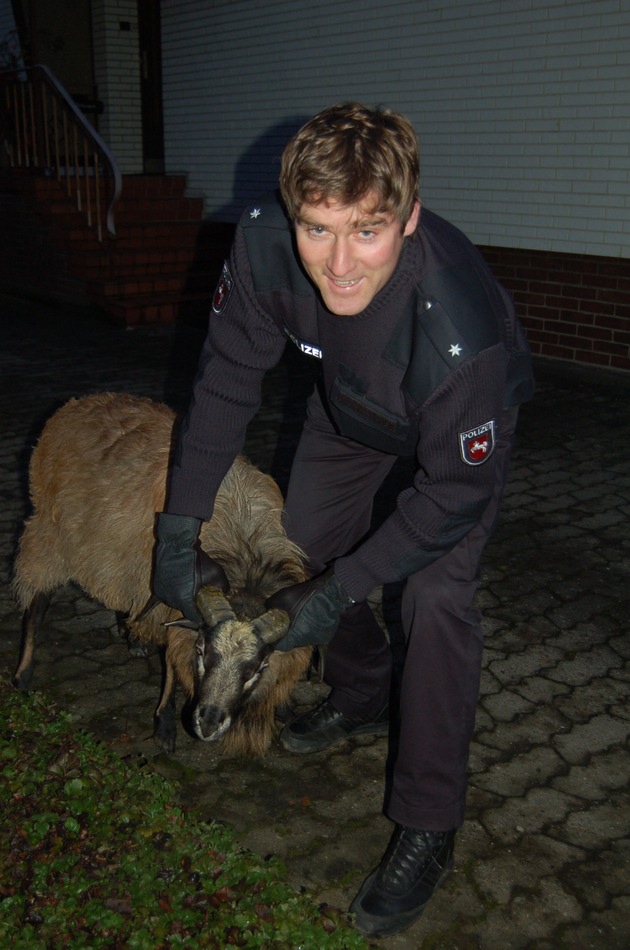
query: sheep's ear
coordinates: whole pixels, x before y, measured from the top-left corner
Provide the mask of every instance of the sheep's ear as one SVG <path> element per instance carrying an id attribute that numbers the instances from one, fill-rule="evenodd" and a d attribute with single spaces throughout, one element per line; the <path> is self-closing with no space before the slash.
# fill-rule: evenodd
<path id="1" fill-rule="evenodd" d="M 261 638 L 265 644 L 273 644 L 285 636 L 288 631 L 290 624 L 290 619 L 289 614 L 285 611 L 280 609 L 274 608 L 255 619 L 252 623 L 252 628 Z"/>

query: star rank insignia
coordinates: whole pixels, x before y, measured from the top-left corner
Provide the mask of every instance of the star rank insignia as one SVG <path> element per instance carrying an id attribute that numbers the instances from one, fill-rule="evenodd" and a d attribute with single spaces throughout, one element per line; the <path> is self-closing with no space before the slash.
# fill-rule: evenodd
<path id="1" fill-rule="evenodd" d="M 259 208 L 253 208 L 250 212 L 250 218 L 253 219 L 257 219 L 261 214 L 261 209 Z"/>

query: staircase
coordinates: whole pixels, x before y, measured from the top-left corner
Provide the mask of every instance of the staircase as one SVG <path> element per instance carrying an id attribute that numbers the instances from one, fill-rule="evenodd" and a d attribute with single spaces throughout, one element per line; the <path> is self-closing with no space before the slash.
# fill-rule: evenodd
<path id="1" fill-rule="evenodd" d="M 203 198 L 185 196 L 186 180 L 184 175 L 162 176 L 123 176 L 122 194 L 116 209 L 117 236 L 89 249 L 77 244 L 70 227 L 68 261 L 73 270 L 80 268 L 85 277 L 89 300 L 129 327 L 170 324 L 196 311 L 208 312 L 211 296 L 217 281 L 223 258 L 229 250 L 231 227 L 214 225 L 203 221 Z"/>
<path id="2" fill-rule="evenodd" d="M 28 68 L 0 72 L 0 232 L 4 236 L 0 263 L 0 290 L 41 295 L 67 303 L 94 306 L 127 326 L 164 325 L 208 312 L 209 301 L 234 230 L 231 225 L 214 225 L 203 220 L 203 199 L 186 195 L 185 175 L 122 176 L 115 156 L 47 66 L 40 64 Z"/>
<path id="3" fill-rule="evenodd" d="M 61 182 L 43 175 L 17 174 L 13 168 L 7 175 L 17 206 L 12 228 L 4 233 L 21 234 L 21 245 L 30 270 L 21 276 L 28 288 L 69 303 L 94 306 L 127 327 L 166 325 L 208 313 L 210 299 L 231 240 L 232 226 L 212 224 L 203 220 L 203 198 L 185 196 L 186 178 L 182 175 L 148 176 L 123 176 L 122 194 L 116 208 L 116 236 L 98 240 L 93 230 L 87 227 Z M 13 266 L 2 283 L 19 281 L 19 274 Z M 4 196 L 7 192 L 7 176 L 5 171 Z"/>

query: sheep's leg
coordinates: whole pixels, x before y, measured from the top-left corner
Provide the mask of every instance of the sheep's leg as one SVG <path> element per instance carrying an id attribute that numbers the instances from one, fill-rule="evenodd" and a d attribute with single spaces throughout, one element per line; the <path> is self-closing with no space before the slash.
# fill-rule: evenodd
<path id="1" fill-rule="evenodd" d="M 162 691 L 159 703 L 155 712 L 154 720 L 155 724 L 154 731 L 154 739 L 158 745 L 165 753 L 170 754 L 175 753 L 177 728 L 176 719 L 176 710 L 175 695 L 176 683 L 173 666 L 163 652 L 162 656 L 164 667 Z"/>
<path id="2" fill-rule="evenodd" d="M 148 657 L 148 650 L 146 645 L 132 633 L 127 623 L 129 617 L 129 613 L 121 611 L 116 611 L 116 617 L 118 632 L 121 638 L 127 641 L 128 649 L 130 655 L 136 657 Z"/>
<path id="3" fill-rule="evenodd" d="M 19 662 L 12 680 L 14 686 L 22 690 L 28 690 L 31 685 L 33 674 L 33 661 L 38 629 L 42 623 L 51 598 L 51 593 L 39 592 L 33 598 L 24 614 L 21 646 Z"/>

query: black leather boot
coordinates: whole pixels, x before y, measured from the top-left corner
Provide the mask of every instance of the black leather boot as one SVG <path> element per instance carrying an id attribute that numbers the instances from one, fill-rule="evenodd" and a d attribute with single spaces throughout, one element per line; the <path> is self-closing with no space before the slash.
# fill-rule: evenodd
<path id="1" fill-rule="evenodd" d="M 380 865 L 376 871 L 368 877 L 349 908 L 355 916 L 354 927 L 367 936 L 390 935 L 407 929 L 422 913 L 429 899 L 447 876 L 453 865 L 453 856 L 455 831 L 437 832 L 410 829 L 397 825 Z"/>
<path id="2" fill-rule="evenodd" d="M 280 741 L 286 750 L 298 753 L 307 753 L 322 750 L 341 740 L 354 736 L 387 734 L 389 729 L 389 707 L 387 703 L 377 714 L 348 716 L 334 709 L 327 699 L 286 726 L 281 730 Z"/>

